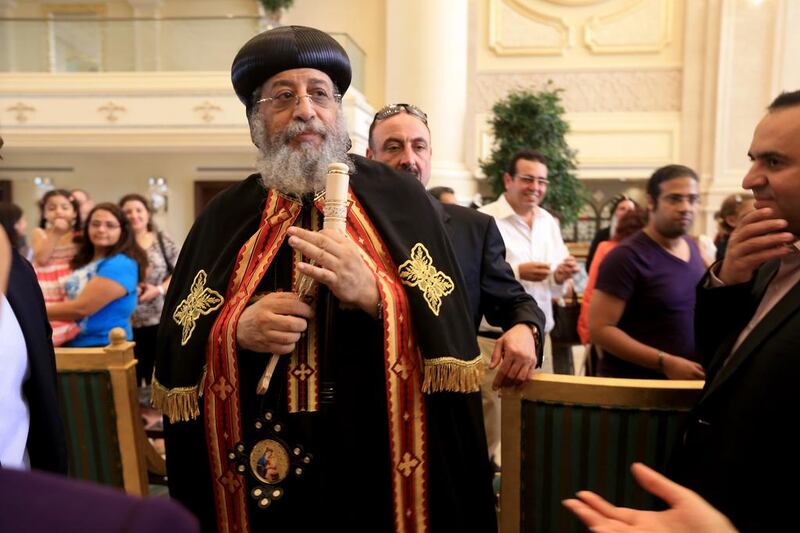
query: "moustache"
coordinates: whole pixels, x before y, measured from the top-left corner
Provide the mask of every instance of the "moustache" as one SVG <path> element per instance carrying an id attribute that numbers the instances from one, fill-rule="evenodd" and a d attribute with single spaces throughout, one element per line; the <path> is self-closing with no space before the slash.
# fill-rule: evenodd
<path id="1" fill-rule="evenodd" d="M 303 133 L 313 133 L 321 135 L 323 138 L 327 137 L 329 131 L 323 124 L 316 122 L 292 122 L 284 130 L 280 132 L 280 143 L 287 144 L 295 137 Z"/>
<path id="2" fill-rule="evenodd" d="M 404 171 L 409 172 L 417 176 L 419 176 L 419 170 L 417 166 L 413 164 L 412 164 L 405 163 L 401 164 L 399 168 Z"/>

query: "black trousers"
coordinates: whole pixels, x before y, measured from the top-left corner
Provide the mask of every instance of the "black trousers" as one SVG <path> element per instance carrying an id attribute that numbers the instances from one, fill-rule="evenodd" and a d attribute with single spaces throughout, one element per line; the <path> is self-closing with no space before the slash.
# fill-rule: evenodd
<path id="1" fill-rule="evenodd" d="M 139 386 L 143 379 L 148 386 L 151 383 L 155 359 L 158 325 L 133 328 L 133 338 L 135 342 L 134 352 L 135 356 L 138 361 L 136 368 L 137 380 L 137 386 Z"/>

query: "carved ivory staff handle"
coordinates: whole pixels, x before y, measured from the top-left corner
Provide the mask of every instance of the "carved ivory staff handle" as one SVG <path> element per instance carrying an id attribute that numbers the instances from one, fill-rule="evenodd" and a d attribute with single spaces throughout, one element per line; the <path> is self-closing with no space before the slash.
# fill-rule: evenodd
<path id="1" fill-rule="evenodd" d="M 331 229 L 346 233 L 347 203 L 347 194 L 349 186 L 349 169 L 346 164 L 334 162 L 329 164 L 326 178 L 325 201 L 324 210 L 323 229 Z M 280 356 L 272 355 L 257 387 L 257 394 L 262 395 L 266 393 Z M 313 288 L 313 280 L 304 275 L 298 282 L 298 296 L 303 297 Z"/>

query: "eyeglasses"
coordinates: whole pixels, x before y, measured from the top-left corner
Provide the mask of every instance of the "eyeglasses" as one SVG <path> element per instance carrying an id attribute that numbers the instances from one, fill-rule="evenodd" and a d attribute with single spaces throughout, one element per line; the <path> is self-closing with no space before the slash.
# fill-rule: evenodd
<path id="1" fill-rule="evenodd" d="M 427 118 L 427 114 L 418 107 L 412 104 L 400 103 L 396 103 L 387 105 L 380 109 L 374 116 L 373 122 L 386 119 L 404 111 L 409 114 L 417 118 L 427 126 L 428 125 Z"/>
<path id="2" fill-rule="evenodd" d="M 515 179 L 516 178 L 523 182 L 524 185 L 533 185 L 534 183 L 541 186 L 549 186 L 549 180 L 545 178 L 539 178 L 531 176 L 525 175 L 515 175 Z"/>
<path id="3" fill-rule="evenodd" d="M 328 94 L 325 90 L 319 89 L 315 89 L 310 93 L 299 95 L 289 90 L 284 90 L 270 97 L 260 99 L 255 102 L 258 104 L 268 102 L 274 111 L 281 111 L 300 104 L 299 103 L 301 98 L 307 98 L 311 104 L 320 108 L 329 108 L 341 101 L 342 95 L 338 93 Z"/>
<path id="4" fill-rule="evenodd" d="M 90 227 L 94 229 L 99 229 L 103 227 L 109 230 L 115 230 L 120 228 L 119 224 L 112 222 L 105 222 L 97 220 L 92 220 L 89 224 Z"/>
<path id="5" fill-rule="evenodd" d="M 700 199 L 699 195 L 693 194 L 686 195 L 676 194 L 663 195 L 663 199 L 669 204 L 673 206 L 676 206 L 681 204 L 685 201 L 689 203 L 689 205 L 696 205 Z"/>

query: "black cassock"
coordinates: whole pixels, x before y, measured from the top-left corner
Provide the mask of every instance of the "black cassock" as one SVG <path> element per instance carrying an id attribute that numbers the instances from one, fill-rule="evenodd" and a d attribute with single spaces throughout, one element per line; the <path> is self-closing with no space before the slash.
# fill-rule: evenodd
<path id="1" fill-rule="evenodd" d="M 330 528 L 345 531 L 395 532 L 395 518 L 393 514 L 392 474 L 384 350 L 383 322 L 357 310 L 344 310 L 336 306 L 332 341 L 335 358 L 336 400 L 333 407 L 315 412 L 289 413 L 286 398 L 288 357 L 281 357 L 266 395 L 260 396 L 254 392 L 270 356 L 239 350 L 237 355 L 243 452 L 237 456 L 246 471 L 240 478 L 247 485 L 249 526 L 252 531 L 319 531 Z M 429 532 L 493 532 L 497 528 L 479 392 L 434 392 L 424 394 L 424 402 Z M 170 493 L 200 518 L 206 531 L 216 529 L 215 508 L 201 396 L 199 416 L 191 420 L 165 424 Z M 261 280 L 257 292 L 289 291 L 292 286 L 293 258 L 290 246 L 283 244 Z M 288 453 L 290 473 L 278 484 L 263 483 L 276 471 L 269 466 L 282 451 L 269 449 L 254 463 L 254 447 L 266 442 L 280 442 Z M 426 330 L 445 338 L 471 337 L 473 328 L 453 332 L 453 319 L 445 323 L 446 331 Z M 175 284 L 177 293 L 169 296 L 162 323 L 169 322 L 174 304 L 183 297 Z M 253 493 L 263 487 L 268 498 L 273 485 L 282 491 L 266 505 Z M 435 231 L 443 231 L 434 211 L 427 204 L 421 211 L 430 214 Z M 183 268 L 184 277 L 195 275 L 196 257 L 184 260 L 195 265 Z M 467 312 L 459 323 L 470 326 Z M 180 259 L 175 278 L 182 274 Z M 291 474 L 299 466 L 303 475 Z M 316 305 L 323 305 L 324 298 L 317 298 Z M 420 199 L 427 198 L 420 186 Z M 279 471 L 286 462 L 277 461 Z M 233 243 L 243 240 L 232 235 Z M 401 179 L 395 174 L 387 179 Z"/>

